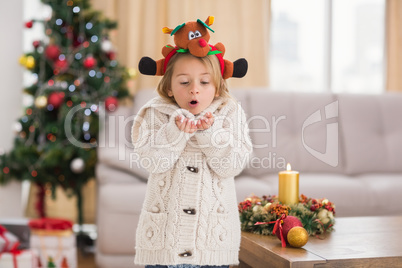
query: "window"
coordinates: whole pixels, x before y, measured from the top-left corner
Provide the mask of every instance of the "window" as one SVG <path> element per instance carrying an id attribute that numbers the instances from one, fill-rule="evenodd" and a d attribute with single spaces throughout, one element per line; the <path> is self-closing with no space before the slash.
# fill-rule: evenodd
<path id="1" fill-rule="evenodd" d="M 379 93 L 383 91 L 384 85 L 384 28 L 385 0 L 302 0 L 272 0 L 272 22 L 270 76 L 272 90 L 320 92 L 330 91 L 335 92 L 366 93 Z"/>

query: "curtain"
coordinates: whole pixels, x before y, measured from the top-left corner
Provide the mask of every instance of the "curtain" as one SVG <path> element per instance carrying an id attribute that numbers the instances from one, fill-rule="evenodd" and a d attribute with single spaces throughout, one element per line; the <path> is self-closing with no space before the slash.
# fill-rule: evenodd
<path id="1" fill-rule="evenodd" d="M 387 0 L 386 5 L 386 89 L 389 91 L 398 91 L 402 92 L 402 0 Z"/>
<path id="2" fill-rule="evenodd" d="M 167 44 L 174 44 L 173 39 L 170 35 L 162 33 L 162 28 L 166 26 L 173 28 L 182 23 L 187 21 L 200 19 L 204 22 L 210 15 L 215 16 L 215 21 L 211 28 L 216 32 L 211 34 L 210 44 L 221 42 L 226 46 L 226 52 L 224 58 L 233 61 L 239 58 L 246 58 L 249 64 L 248 73 L 244 78 L 229 78 L 228 83 L 230 88 L 241 87 L 267 87 L 269 83 L 269 40 L 270 18 L 270 0 L 255 0 L 251 1 L 241 0 L 206 0 L 202 1 L 186 0 L 92 0 L 93 8 L 102 12 L 105 16 L 118 22 L 118 29 L 114 31 L 111 37 L 112 42 L 117 50 L 117 59 L 127 67 L 138 69 L 138 63 L 141 57 L 148 56 L 156 60 L 162 57 L 161 51 L 163 46 Z M 161 77 L 145 76 L 139 73 L 132 86 L 133 94 L 137 90 L 147 88 L 155 88 Z"/>

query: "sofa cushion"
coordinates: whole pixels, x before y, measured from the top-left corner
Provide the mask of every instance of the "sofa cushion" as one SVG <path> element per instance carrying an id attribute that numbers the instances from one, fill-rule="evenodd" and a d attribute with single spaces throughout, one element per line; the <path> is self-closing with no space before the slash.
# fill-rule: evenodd
<path id="1" fill-rule="evenodd" d="M 135 239 L 135 233 L 143 201 L 145 197 L 146 183 L 134 178 L 133 175 L 105 166 L 98 166 L 97 171 L 97 177 L 100 182 L 98 193 L 97 218 L 98 235 L 97 246 L 98 250 L 104 254 L 130 254 L 134 255 Z M 107 183 L 112 181 L 116 183 Z"/>
<path id="2" fill-rule="evenodd" d="M 99 137 L 98 158 L 99 163 L 105 164 L 109 166 L 129 172 L 134 175 L 145 180 L 147 179 L 148 173 L 145 169 L 141 167 L 139 159 L 133 150 L 133 146 L 131 140 L 131 130 L 135 114 L 137 113 L 140 105 L 141 106 L 155 94 L 151 90 L 147 91 L 144 90 L 136 95 L 133 106 L 121 106 L 114 112 L 107 113 L 105 120 L 102 121 L 102 130 Z"/>
<path id="3" fill-rule="evenodd" d="M 342 172 L 343 164 L 340 160 L 342 154 L 341 137 L 339 137 L 338 118 L 338 105 L 336 97 L 332 94 L 285 93 L 281 92 L 273 92 L 258 90 L 249 90 L 248 102 L 250 134 L 254 147 L 254 153 L 245 174 L 256 176 L 285 169 L 286 163 L 291 163 L 294 170 L 302 170 L 306 172 L 323 172 L 338 173 Z"/>
<path id="4" fill-rule="evenodd" d="M 338 96 L 339 100 L 339 105 L 340 119 L 342 123 L 342 134 L 344 141 L 346 172 L 350 174 L 359 174 L 375 172 L 402 172 L 402 94 L 366 95 L 358 95 L 344 94 Z"/>

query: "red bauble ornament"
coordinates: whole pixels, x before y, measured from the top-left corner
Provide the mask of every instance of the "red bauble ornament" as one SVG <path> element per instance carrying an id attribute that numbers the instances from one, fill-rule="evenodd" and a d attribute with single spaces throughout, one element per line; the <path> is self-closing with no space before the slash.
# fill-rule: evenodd
<path id="1" fill-rule="evenodd" d="M 95 58 L 91 56 L 89 56 L 85 58 L 83 62 L 83 66 L 88 69 L 93 68 L 95 65 L 96 67 L 97 62 Z"/>
<path id="2" fill-rule="evenodd" d="M 59 56 L 61 52 L 59 47 L 56 45 L 51 45 L 53 44 L 49 45 L 48 45 L 45 50 L 45 56 L 49 59 L 54 60 L 58 59 Z"/>
<path id="3" fill-rule="evenodd" d="M 112 51 L 108 52 L 106 54 L 109 59 L 110 60 L 114 60 L 116 57 L 116 53 Z"/>
<path id="4" fill-rule="evenodd" d="M 69 66 L 69 65 L 66 59 L 62 60 L 56 59 L 54 63 L 54 68 L 58 70 L 60 72 L 67 70 Z"/>
<path id="5" fill-rule="evenodd" d="M 294 227 L 298 226 L 303 227 L 302 223 L 301 222 L 297 217 L 293 216 L 287 216 L 284 220 L 283 218 L 282 229 L 283 239 L 285 240 L 286 244 L 289 244 L 287 238 L 288 232 Z M 280 228 L 277 228 L 276 233 L 277 237 L 281 240 Z"/>
<path id="6" fill-rule="evenodd" d="M 26 21 L 25 26 L 27 28 L 32 28 L 33 24 L 33 21 L 32 20 L 27 22 Z"/>
<path id="7" fill-rule="evenodd" d="M 36 41 L 38 40 L 34 41 L 33 40 L 33 44 L 34 48 L 38 48 L 40 45 L 40 41 Z"/>
<path id="8" fill-rule="evenodd" d="M 107 110 L 112 112 L 116 110 L 118 105 L 118 99 L 116 97 L 110 96 L 105 99 L 105 106 Z"/>
<path id="9" fill-rule="evenodd" d="M 64 100 L 65 93 L 63 92 L 53 92 L 49 94 L 48 99 L 48 104 L 51 104 L 55 109 L 59 108 L 62 104 Z"/>

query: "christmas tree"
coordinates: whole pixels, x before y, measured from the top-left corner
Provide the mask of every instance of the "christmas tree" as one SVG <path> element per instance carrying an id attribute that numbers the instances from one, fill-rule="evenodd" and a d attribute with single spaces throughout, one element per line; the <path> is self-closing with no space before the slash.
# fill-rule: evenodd
<path id="1" fill-rule="evenodd" d="M 49 257 L 48 260 L 47 268 L 56 268 L 56 265 L 55 265 L 52 257 Z"/>
<path id="2" fill-rule="evenodd" d="M 62 264 L 61 263 L 61 268 L 69 268 L 68 263 L 66 257 L 63 257 Z"/>
<path id="3" fill-rule="evenodd" d="M 23 55 L 20 59 L 20 63 L 27 68 L 35 79 L 33 84 L 24 89 L 25 93 L 32 96 L 32 104 L 24 108 L 23 116 L 16 123 L 16 135 L 12 151 L 0 155 L 0 183 L 5 183 L 12 179 L 31 181 L 39 186 L 38 199 L 36 209 L 41 217 L 45 217 L 43 198 L 46 190 L 51 190 L 54 198 L 56 186 L 60 186 L 72 195 L 77 195 L 78 215 L 78 223 L 83 224 L 82 205 L 82 188 L 95 174 L 94 170 L 97 159 L 96 149 L 98 141 L 99 117 L 103 110 L 112 111 L 117 108 L 118 100 L 128 96 L 127 81 L 130 77 L 130 72 L 116 61 L 115 52 L 109 38 L 109 32 L 117 26 L 115 22 L 103 18 L 99 12 L 92 10 L 88 0 L 41 0 L 52 8 L 52 16 L 44 21 L 32 20 L 25 23 L 27 30 L 37 23 L 44 23 L 46 39 L 34 41 L 32 51 Z"/>

